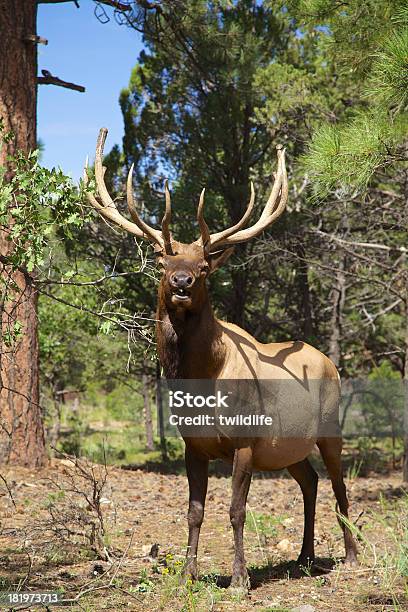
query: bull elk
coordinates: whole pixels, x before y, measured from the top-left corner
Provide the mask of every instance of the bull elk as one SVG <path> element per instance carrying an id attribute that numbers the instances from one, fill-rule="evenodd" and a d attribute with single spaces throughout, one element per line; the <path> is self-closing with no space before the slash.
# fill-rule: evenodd
<path id="1" fill-rule="evenodd" d="M 318 400 L 322 417 L 338 424 L 338 409 L 340 393 L 339 376 L 333 363 L 314 347 L 299 341 L 262 344 L 238 326 L 217 319 L 212 310 L 206 283 L 208 276 L 226 261 L 236 244 L 245 242 L 257 236 L 276 221 L 284 211 L 288 195 L 288 187 L 284 148 L 277 146 L 277 171 L 271 193 L 259 218 L 251 227 L 246 227 L 254 206 L 255 195 L 252 183 L 249 203 L 243 217 L 230 228 L 211 235 L 204 218 L 204 189 L 199 200 L 197 217 L 201 237 L 190 245 L 175 241 L 170 232 L 171 206 L 169 189 L 165 182 L 165 211 L 159 231 L 141 219 L 137 211 L 133 191 L 133 166 L 129 172 L 127 183 L 127 203 L 132 221 L 121 215 L 109 194 L 104 182 L 103 151 L 108 130 L 101 128 L 96 148 L 95 169 L 97 196 L 87 191 L 88 201 L 104 218 L 137 237 L 153 242 L 162 275 L 158 290 L 157 324 L 156 329 L 158 354 L 167 379 L 203 379 L 224 380 L 249 379 L 274 381 L 289 380 L 300 386 L 307 402 L 308 380 L 331 381 L 331 393 L 325 393 L 320 387 Z M 232 463 L 232 496 L 230 508 L 230 519 L 233 529 L 235 549 L 231 586 L 240 589 L 248 589 L 249 582 L 244 556 L 243 531 L 246 514 L 246 502 L 253 470 L 269 471 L 286 468 L 300 486 L 304 503 L 304 525 L 303 542 L 298 562 L 304 565 L 314 561 L 314 525 L 318 475 L 307 458 L 316 444 L 327 468 L 338 507 L 339 521 L 343 531 L 346 555 L 345 562 L 356 563 L 356 547 L 348 522 L 348 503 L 341 465 L 342 438 L 339 427 L 337 435 L 294 438 L 252 437 L 244 440 L 222 436 L 209 438 L 185 437 L 185 461 L 189 487 L 188 529 L 189 533 L 184 575 L 195 579 L 197 575 L 197 552 L 200 529 L 203 521 L 208 478 L 208 460 L 221 458 Z M 290 396 L 275 407 L 281 415 L 289 409 Z M 85 168 L 84 179 L 86 186 L 88 178 Z"/>

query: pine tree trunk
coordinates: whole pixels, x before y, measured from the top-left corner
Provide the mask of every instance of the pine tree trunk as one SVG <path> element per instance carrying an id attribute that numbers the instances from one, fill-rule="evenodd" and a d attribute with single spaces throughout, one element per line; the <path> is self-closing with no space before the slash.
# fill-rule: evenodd
<path id="1" fill-rule="evenodd" d="M 406 290 L 405 317 L 405 322 L 406 326 L 405 331 L 405 353 L 404 376 L 404 429 L 405 430 L 404 443 L 403 470 L 403 482 L 408 483 L 408 286 Z M 406 284 L 408 285 L 408 280 L 406 277 Z"/>
<path id="2" fill-rule="evenodd" d="M 145 425 L 146 447 L 147 450 L 152 451 L 154 450 L 153 429 L 152 416 L 150 398 L 149 396 L 148 379 L 147 375 L 145 371 L 143 371 L 142 378 L 142 383 L 144 406 L 144 421 Z"/>
<path id="3" fill-rule="evenodd" d="M 405 288 L 405 355 L 403 379 L 404 405 L 404 414 L 403 418 L 404 428 L 404 449 L 402 471 L 402 478 L 404 483 L 408 483 L 408 277 L 407 258 L 405 254 L 402 264 L 404 268 L 403 280 Z M 408 214 L 408 171 L 405 171 L 404 191 L 405 199 L 405 213 Z M 404 146 L 406 155 L 408 153 L 408 141 L 406 141 Z"/>
<path id="4" fill-rule="evenodd" d="M 161 453 L 162 461 L 167 463 L 168 459 L 167 447 L 164 429 L 164 425 L 163 402 L 161 384 L 161 370 L 159 360 L 156 363 L 156 397 L 158 417 L 158 422 L 160 442 Z"/>
<path id="5" fill-rule="evenodd" d="M 19 272 L 13 274 L 2 264 L 1 274 L 6 282 L 14 281 L 16 287 L 11 301 L 2 304 L 2 331 L 0 339 L 0 386 L 0 464 L 5 462 L 30 466 L 43 465 L 46 456 L 42 416 L 39 403 L 37 312 L 37 295 L 30 276 Z M 14 132 L 14 139 L 8 144 L 3 144 L 0 153 L 0 165 L 6 168 L 7 173 L 11 173 L 13 168 L 7 168 L 7 155 L 20 149 L 26 152 L 36 147 L 37 48 L 35 43 L 27 41 L 26 37 L 36 34 L 37 3 L 32 0 L 1 0 L 0 5 L 0 114 L 5 130 Z M 4 332 L 18 320 L 22 325 L 22 337 L 11 349 L 4 344 Z M 7 240 L 5 228 L 0 228 L 0 252 L 3 257 L 10 253 L 11 245 Z"/>

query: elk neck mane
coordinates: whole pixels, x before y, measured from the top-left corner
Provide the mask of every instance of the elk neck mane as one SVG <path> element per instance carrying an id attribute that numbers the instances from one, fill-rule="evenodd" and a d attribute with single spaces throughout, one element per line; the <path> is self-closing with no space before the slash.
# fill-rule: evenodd
<path id="1" fill-rule="evenodd" d="M 206 293 L 201 308 L 196 311 L 188 311 L 176 308 L 172 309 L 167 307 L 160 284 L 159 288 L 156 330 L 157 344 L 160 361 L 164 369 L 165 376 L 170 379 L 181 378 L 190 379 L 197 378 L 215 378 L 221 370 L 226 356 L 226 348 L 222 340 L 222 327 L 214 315 L 207 291 Z"/>

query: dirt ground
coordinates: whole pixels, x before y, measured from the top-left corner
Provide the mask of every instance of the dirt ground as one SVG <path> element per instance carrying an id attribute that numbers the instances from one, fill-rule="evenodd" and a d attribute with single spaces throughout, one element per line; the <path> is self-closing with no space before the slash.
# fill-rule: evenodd
<path id="1" fill-rule="evenodd" d="M 184 475 L 158 473 L 110 468 L 101 501 L 106 532 L 104 537 L 109 561 L 97 560 L 84 543 L 74 544 L 74 536 L 68 546 L 49 534 L 49 506 L 58 512 L 59 498 L 54 485 L 71 469 L 65 460 L 54 460 L 51 467 L 36 471 L 20 468 L 1 469 L 0 497 L 0 591 L 42 592 L 59 590 L 73 610 L 238 610 L 286 611 L 309 605 L 304 610 L 344 612 L 367 610 L 408 610 L 407 570 L 408 566 L 408 498 L 400 487 L 400 474 L 348 479 L 351 516 L 360 530 L 360 566 L 349 570 L 341 562 L 344 552 L 341 532 L 337 523 L 330 483 L 323 477 L 319 482 L 316 528 L 316 567 L 299 571 L 293 562 L 301 548 L 303 521 L 302 497 L 297 484 L 289 478 L 255 478 L 251 486 L 245 539 L 247 562 L 250 570 L 252 587 L 248 597 L 240 598 L 230 594 L 227 588 L 230 577 L 233 552 L 229 515 L 230 478 L 210 476 L 205 519 L 202 530 L 199 551 L 200 583 L 178 587 L 178 574 L 187 539 L 186 515 L 188 494 L 187 480 Z M 80 494 L 69 497 L 71 509 L 77 504 L 86 512 L 90 512 Z M 62 609 L 62 604 L 51 609 Z"/>

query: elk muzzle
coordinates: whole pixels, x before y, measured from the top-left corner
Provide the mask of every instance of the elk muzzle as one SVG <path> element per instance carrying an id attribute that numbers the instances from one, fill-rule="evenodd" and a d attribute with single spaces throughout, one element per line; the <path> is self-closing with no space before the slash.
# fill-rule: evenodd
<path id="1" fill-rule="evenodd" d="M 183 271 L 177 271 L 171 274 L 169 281 L 170 286 L 173 297 L 178 301 L 189 300 L 191 296 L 191 292 L 190 290 L 194 283 L 194 277 L 192 273 Z"/>

